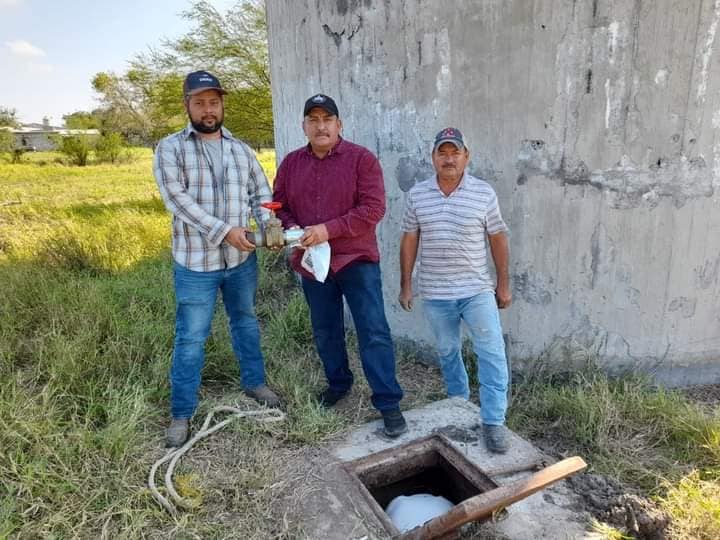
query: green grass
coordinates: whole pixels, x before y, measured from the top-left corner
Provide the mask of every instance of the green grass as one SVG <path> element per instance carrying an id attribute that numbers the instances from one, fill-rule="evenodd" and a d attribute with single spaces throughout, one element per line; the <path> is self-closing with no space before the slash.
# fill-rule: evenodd
<path id="1" fill-rule="evenodd" d="M 169 218 L 160 201 L 151 175 L 151 152 L 138 151 L 136 161 L 116 166 L 67 167 L 40 153 L 20 165 L 0 165 L 0 246 L 0 411 L 0 537 L 97 537 L 104 530 L 110 537 L 139 535 L 142 530 L 171 530 L 172 519 L 157 507 L 145 487 L 147 471 L 158 455 L 168 408 L 167 374 L 172 346 L 174 313 L 169 250 Z M 312 352 L 307 309 L 279 255 L 261 253 L 260 313 L 266 337 L 264 344 L 270 382 L 282 390 L 291 412 L 282 429 L 253 435 L 246 452 L 259 455 L 252 445 L 296 445 L 320 441 L 348 426 L 340 416 L 322 411 L 309 399 L 321 379 L 317 361 Z M 237 367 L 232 353 L 224 313 L 219 309 L 208 346 L 203 411 L 219 395 L 237 393 Z M 179 526 L 187 535 L 225 536 L 212 519 L 191 520 L 185 515 Z M 232 511 L 248 510 L 261 499 L 246 502 L 239 496 L 222 504 L 237 503 Z M 272 479 L 272 467 L 258 478 Z M 247 522 L 248 536 L 259 524 Z"/>
<path id="2" fill-rule="evenodd" d="M 367 418 L 368 390 L 359 376 L 356 407 L 336 413 L 321 410 L 311 397 L 324 380 L 314 349 L 306 304 L 281 255 L 260 251 L 259 314 L 269 382 L 287 401 L 288 421 L 265 427 L 242 421 L 228 427 L 228 436 L 214 438 L 210 455 L 222 462 L 217 468 L 190 463 L 178 467 L 178 488 L 199 505 L 175 521 L 153 502 L 145 486 L 148 468 L 160 455 L 168 408 L 167 373 L 172 349 L 174 313 L 169 248 L 169 221 L 152 178 L 150 151 L 137 149 L 134 160 L 117 165 L 65 166 L 56 154 L 28 154 L 20 165 L 0 163 L 0 468 L 0 538 L 92 538 L 177 537 L 292 538 L 301 535 L 282 515 L 273 514 L 287 467 L 298 450 L 315 445 Z M 570 374 L 531 373 L 516 384 L 509 425 L 539 443 L 553 445 L 561 453 L 583 455 L 594 470 L 634 485 L 655 498 L 673 518 L 673 536 L 679 538 L 718 538 L 720 497 L 720 418 L 688 402 L 680 393 L 655 389 L 640 379 L 611 380 L 591 368 Z M 208 345 L 200 414 L 217 404 L 239 399 L 238 376 L 223 311 L 219 308 Z M 444 396 L 436 370 L 419 369 L 405 351 L 398 370 L 407 394 L 406 407 Z M 274 154 L 264 150 L 259 156 L 271 179 L 274 174 Z M 623 534 L 598 524 L 608 537 Z"/>

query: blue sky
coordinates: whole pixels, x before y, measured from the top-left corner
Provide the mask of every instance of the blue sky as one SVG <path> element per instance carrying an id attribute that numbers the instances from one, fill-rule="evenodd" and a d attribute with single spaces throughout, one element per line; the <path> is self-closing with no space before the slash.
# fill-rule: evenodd
<path id="1" fill-rule="evenodd" d="M 79 110 L 90 110 L 98 105 L 90 82 L 94 74 L 101 71 L 123 72 L 127 67 L 127 61 L 152 46 L 158 46 L 163 38 L 179 37 L 191 28 L 192 23 L 181 18 L 179 14 L 191 4 L 187 0 L 0 0 L 0 106 L 15 108 L 22 122 L 39 122 L 47 115 L 55 126 L 62 124 L 62 115 Z M 222 12 L 234 4 L 234 0 L 209 0 L 212 4 Z"/>

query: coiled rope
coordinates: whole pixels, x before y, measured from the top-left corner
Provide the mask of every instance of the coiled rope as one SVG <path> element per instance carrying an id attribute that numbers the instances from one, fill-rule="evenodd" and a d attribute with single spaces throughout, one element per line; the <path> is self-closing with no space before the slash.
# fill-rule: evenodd
<path id="1" fill-rule="evenodd" d="M 242 410 L 231 406 L 219 406 L 212 409 L 207 415 L 200 430 L 182 446 L 171 450 L 151 467 L 148 480 L 148 485 L 154 499 L 174 517 L 178 516 L 178 507 L 189 509 L 193 506 L 180 496 L 175 489 L 172 478 L 174 469 L 180 458 L 190 450 L 197 442 L 221 429 L 231 422 L 239 418 L 251 417 L 260 422 L 266 423 L 283 421 L 286 417 L 282 411 L 275 409 Z M 170 461 L 165 474 L 165 486 L 172 502 L 162 495 L 157 488 L 155 478 L 158 469 L 167 461 Z M 213 418 L 216 413 L 230 413 L 230 416 L 210 427 Z"/>

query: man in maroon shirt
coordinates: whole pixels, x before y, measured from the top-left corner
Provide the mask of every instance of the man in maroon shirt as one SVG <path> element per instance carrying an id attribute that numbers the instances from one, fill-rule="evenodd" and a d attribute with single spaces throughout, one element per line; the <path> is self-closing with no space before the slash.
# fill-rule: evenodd
<path id="1" fill-rule="evenodd" d="M 274 186 L 274 199 L 284 205 L 277 213 L 285 228 L 303 227 L 305 231 L 301 241 L 302 246 L 309 247 L 328 241 L 331 248 L 330 270 L 326 282 L 320 283 L 301 266 L 302 249 L 295 249 L 291 255 L 291 266 L 301 274 L 304 293 L 309 306 L 316 347 L 324 366 L 328 386 L 317 398 L 323 406 L 332 406 L 348 393 L 353 383 L 353 374 L 349 368 L 345 340 L 343 295 L 349 305 L 357 333 L 362 366 L 372 392 L 372 403 L 383 415 L 385 434 L 396 438 L 408 428 L 398 405 L 403 394 L 395 376 L 395 359 L 389 327 L 385 316 L 375 228 L 385 213 L 385 196 L 382 170 L 376 157 L 367 149 L 343 139 L 340 135 L 342 125 L 334 99 L 321 94 L 308 98 L 304 108 L 303 129 L 309 144 L 288 154 L 278 168 Z"/>

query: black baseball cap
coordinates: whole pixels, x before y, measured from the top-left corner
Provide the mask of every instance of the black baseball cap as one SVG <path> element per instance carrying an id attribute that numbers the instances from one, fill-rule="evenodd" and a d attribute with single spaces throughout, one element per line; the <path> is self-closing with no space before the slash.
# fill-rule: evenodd
<path id="1" fill-rule="evenodd" d="M 339 112 L 335 101 L 329 96 L 322 94 L 316 94 L 309 98 L 305 103 L 303 116 L 307 116 L 311 109 L 318 107 L 323 109 L 331 114 L 339 117 Z"/>
<path id="2" fill-rule="evenodd" d="M 213 75 L 206 71 L 195 71 L 186 76 L 183 86 L 183 93 L 185 98 L 206 90 L 215 90 L 224 95 L 228 93 L 222 88 L 220 81 Z"/>
<path id="3" fill-rule="evenodd" d="M 458 129 L 451 127 L 447 127 L 436 134 L 433 151 L 437 150 L 439 146 L 447 142 L 454 144 L 459 150 L 467 149 L 462 133 Z"/>

